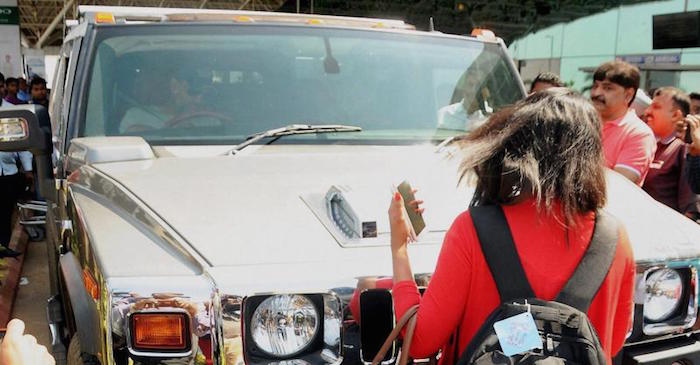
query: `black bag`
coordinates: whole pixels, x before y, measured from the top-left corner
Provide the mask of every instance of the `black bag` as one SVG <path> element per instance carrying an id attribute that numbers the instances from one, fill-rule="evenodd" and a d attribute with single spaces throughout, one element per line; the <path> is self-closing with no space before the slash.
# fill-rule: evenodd
<path id="1" fill-rule="evenodd" d="M 598 210 L 591 243 L 572 276 L 553 302 L 537 299 L 527 279 L 514 244 L 511 233 L 501 207 L 497 205 L 471 207 L 471 216 L 487 263 L 497 286 L 502 304 L 493 311 L 469 344 L 457 362 L 458 365 L 476 364 L 480 365 L 493 364 L 606 364 L 606 358 L 595 330 L 586 314 L 609 270 L 613 260 L 617 244 L 618 225 L 615 219 L 606 213 Z M 494 323 L 530 310 L 543 343 L 542 350 L 537 349 L 508 357 L 503 353 L 494 329 Z"/>

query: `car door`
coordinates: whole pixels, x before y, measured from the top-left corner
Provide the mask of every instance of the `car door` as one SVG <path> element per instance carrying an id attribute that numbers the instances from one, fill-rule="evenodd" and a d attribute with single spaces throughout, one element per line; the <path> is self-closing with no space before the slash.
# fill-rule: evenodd
<path id="1" fill-rule="evenodd" d="M 61 48 L 54 78 L 52 94 L 49 107 L 49 111 L 52 127 L 53 157 L 56 197 L 56 202 L 48 202 L 47 221 L 47 233 L 49 247 L 48 252 L 50 276 L 50 286 L 52 294 L 58 294 L 57 271 L 57 261 L 59 256 L 64 250 L 63 245 L 72 232 L 72 223 L 66 209 L 67 197 L 65 162 L 65 155 L 67 148 L 70 103 L 81 38 L 75 38 L 66 41 Z"/>

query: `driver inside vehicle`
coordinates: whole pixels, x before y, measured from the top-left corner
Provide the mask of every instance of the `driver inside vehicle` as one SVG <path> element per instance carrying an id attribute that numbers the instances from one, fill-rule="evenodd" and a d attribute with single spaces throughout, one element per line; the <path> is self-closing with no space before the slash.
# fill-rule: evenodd
<path id="1" fill-rule="evenodd" d="M 467 77 L 462 86 L 456 88 L 454 94 L 462 96 L 458 102 L 443 107 L 438 110 L 438 123 L 437 127 L 441 129 L 460 130 L 470 131 L 481 125 L 493 111 L 488 102 L 489 92 L 488 88 L 480 87 L 480 81 L 475 77 Z"/>
<path id="2" fill-rule="evenodd" d="M 202 102 L 202 91 L 207 81 L 204 77 L 200 77 L 193 71 L 188 72 L 183 69 L 172 72 L 155 71 L 147 76 L 141 84 L 144 89 L 136 90 L 135 95 L 144 94 L 140 100 L 145 101 L 128 109 L 120 122 L 120 133 L 129 133 L 164 128 L 177 125 L 186 120 L 193 121 L 195 113 L 199 114 L 206 109 Z M 161 89 L 162 84 L 167 87 L 166 92 Z M 151 91 L 143 93 L 146 89 Z"/>

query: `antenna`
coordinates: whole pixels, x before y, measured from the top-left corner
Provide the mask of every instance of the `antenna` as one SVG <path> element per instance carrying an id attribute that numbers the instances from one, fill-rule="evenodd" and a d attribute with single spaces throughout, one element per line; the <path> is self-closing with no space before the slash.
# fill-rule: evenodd
<path id="1" fill-rule="evenodd" d="M 434 18 L 431 16 L 429 19 L 429 30 L 430 32 L 434 32 L 435 31 L 434 22 Z"/>

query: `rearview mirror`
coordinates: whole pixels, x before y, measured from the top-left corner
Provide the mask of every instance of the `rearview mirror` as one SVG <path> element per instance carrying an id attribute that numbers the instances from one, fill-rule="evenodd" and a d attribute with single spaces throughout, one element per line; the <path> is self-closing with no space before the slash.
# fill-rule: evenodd
<path id="1" fill-rule="evenodd" d="M 54 200 L 55 190 L 53 180 L 53 173 L 51 161 L 52 146 L 51 141 L 51 130 L 49 116 L 45 107 L 36 105 L 23 105 L 0 109 L 0 151 L 8 152 L 29 151 L 33 154 L 37 170 L 36 188 L 41 196 L 48 200 Z"/>

